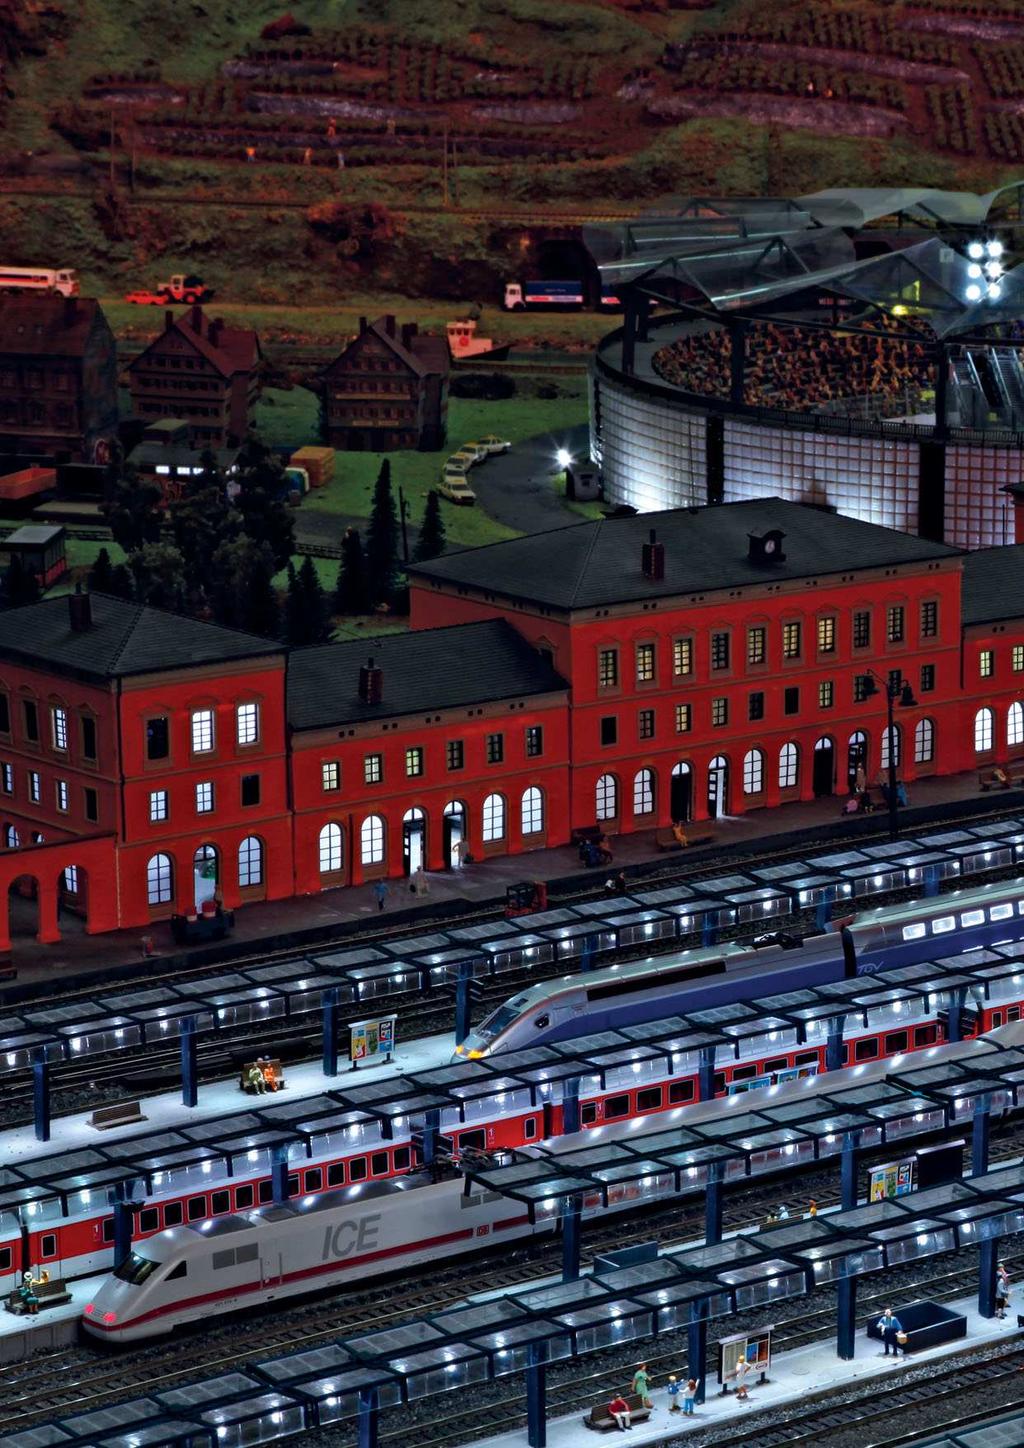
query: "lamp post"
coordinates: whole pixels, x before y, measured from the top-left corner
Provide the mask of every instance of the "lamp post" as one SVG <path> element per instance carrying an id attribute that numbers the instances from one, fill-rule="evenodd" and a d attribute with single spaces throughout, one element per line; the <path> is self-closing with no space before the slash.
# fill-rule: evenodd
<path id="1" fill-rule="evenodd" d="M 906 682 L 898 683 L 892 678 L 884 679 L 873 670 L 868 668 L 863 698 L 869 699 L 878 695 L 880 685 L 885 695 L 887 710 L 888 772 L 888 812 L 890 841 L 898 839 L 898 814 L 896 764 L 896 739 L 894 723 L 894 712 L 897 701 L 904 708 L 916 707 L 917 702 L 910 684 Z"/>

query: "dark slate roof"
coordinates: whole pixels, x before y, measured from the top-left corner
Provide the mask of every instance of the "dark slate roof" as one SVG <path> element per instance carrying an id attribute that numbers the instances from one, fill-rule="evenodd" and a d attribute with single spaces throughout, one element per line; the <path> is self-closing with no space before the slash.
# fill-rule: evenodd
<path id="1" fill-rule="evenodd" d="M 1024 543 L 981 550 L 967 554 L 964 560 L 964 578 L 962 596 L 962 615 L 964 625 L 975 624 L 1024 616 Z"/>
<path id="2" fill-rule="evenodd" d="M 32 666 L 47 665 L 61 673 L 102 680 L 187 666 L 282 653 L 280 647 L 258 637 L 93 592 L 91 599 L 92 627 L 79 633 L 71 630 L 68 597 L 60 597 L 0 613 L 0 657 Z"/>
<path id="3" fill-rule="evenodd" d="M 0 353 L 15 355 L 30 355 L 61 357 L 76 357 L 84 353 L 93 324 L 98 317 L 105 321 L 100 305 L 95 299 L 42 296 L 9 296 L 0 300 Z"/>
<path id="4" fill-rule="evenodd" d="M 514 628 L 503 619 L 480 622 L 292 650 L 288 666 L 287 713 L 293 729 L 312 729 L 501 700 L 506 698 L 566 690 L 568 684 Z M 358 698 L 359 670 L 371 655 L 383 674 L 382 703 L 368 706 Z"/>
<path id="5" fill-rule="evenodd" d="M 655 598 L 922 561 L 959 555 L 959 549 L 793 502 L 768 498 L 690 509 L 681 509 L 591 522 L 455 553 L 409 569 L 410 573 L 563 609 L 582 609 Z M 775 528 L 784 532 L 783 563 L 755 564 L 748 560 L 749 534 L 762 536 Z M 665 547 L 665 574 L 662 580 L 645 579 L 641 569 L 642 546 L 653 529 Z"/>

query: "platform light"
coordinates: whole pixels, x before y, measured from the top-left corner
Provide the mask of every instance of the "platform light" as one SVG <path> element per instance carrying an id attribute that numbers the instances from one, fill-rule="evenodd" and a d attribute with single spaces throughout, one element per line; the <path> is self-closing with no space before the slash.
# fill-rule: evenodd
<path id="1" fill-rule="evenodd" d="M 985 254 L 985 245 L 979 240 L 974 240 L 968 244 L 967 251 L 968 256 L 973 260 L 980 260 Z"/>
<path id="2" fill-rule="evenodd" d="M 995 238 L 993 238 L 986 243 L 985 249 L 989 257 L 997 259 L 1002 256 L 1004 249 L 1002 242 Z"/>
<path id="3" fill-rule="evenodd" d="M 559 468 L 564 469 L 569 467 L 573 460 L 572 455 L 566 448 L 559 448 L 556 452 L 556 462 Z"/>

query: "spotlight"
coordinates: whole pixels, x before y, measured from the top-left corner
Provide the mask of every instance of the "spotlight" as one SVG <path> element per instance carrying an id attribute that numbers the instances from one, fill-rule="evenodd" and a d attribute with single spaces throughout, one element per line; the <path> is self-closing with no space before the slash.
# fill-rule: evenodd
<path id="1" fill-rule="evenodd" d="M 976 284 L 971 284 L 966 289 L 966 297 L 968 301 L 976 301 L 980 300 L 981 294 L 981 288 Z"/>
<path id="2" fill-rule="evenodd" d="M 556 453 L 556 462 L 559 467 L 563 469 L 568 468 L 571 464 L 573 459 L 571 453 L 564 448 L 559 448 Z"/>
<path id="3" fill-rule="evenodd" d="M 981 241 L 976 240 L 968 243 L 967 252 L 969 258 L 976 261 L 981 259 L 985 253 L 985 247 Z"/>
<path id="4" fill-rule="evenodd" d="M 987 296 L 990 301 L 996 301 L 1001 297 L 1002 291 L 1001 286 L 997 283 L 991 283 L 987 289 Z"/>
<path id="5" fill-rule="evenodd" d="M 984 271 L 987 277 L 991 280 L 997 280 L 1002 274 L 1003 270 L 1000 262 L 993 260 L 989 260 L 985 265 Z"/>
<path id="6" fill-rule="evenodd" d="M 968 265 L 967 271 L 969 277 L 976 279 L 982 277 L 982 266 L 973 262 Z"/>
<path id="7" fill-rule="evenodd" d="M 1002 243 L 997 239 L 991 239 L 986 246 L 987 255 L 993 258 L 999 258 L 1003 254 L 1004 248 Z"/>

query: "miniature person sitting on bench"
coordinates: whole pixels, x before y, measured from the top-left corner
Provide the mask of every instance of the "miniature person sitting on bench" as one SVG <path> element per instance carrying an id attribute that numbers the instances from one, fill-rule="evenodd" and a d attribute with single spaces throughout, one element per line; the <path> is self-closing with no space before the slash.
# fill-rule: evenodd
<path id="1" fill-rule="evenodd" d="M 18 1294 L 28 1315 L 37 1315 L 39 1310 L 39 1299 L 35 1291 L 36 1281 L 30 1269 L 24 1273 L 22 1282 L 18 1289 Z M 49 1281 L 49 1274 L 45 1271 L 38 1280 L 41 1284 Z"/>
<path id="2" fill-rule="evenodd" d="M 632 1427 L 630 1409 L 626 1400 L 619 1394 L 608 1403 L 608 1411 L 620 1430 L 624 1431 Z"/>
<path id="3" fill-rule="evenodd" d="M 275 1067 L 272 1061 L 260 1058 L 265 1086 L 268 1091 L 275 1092 L 279 1089 L 279 1084 Z"/>
<path id="4" fill-rule="evenodd" d="M 262 1057 L 249 1068 L 246 1077 L 246 1091 L 257 1094 L 265 1094 L 267 1085 L 262 1065 Z"/>

